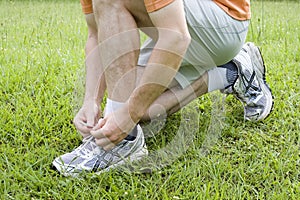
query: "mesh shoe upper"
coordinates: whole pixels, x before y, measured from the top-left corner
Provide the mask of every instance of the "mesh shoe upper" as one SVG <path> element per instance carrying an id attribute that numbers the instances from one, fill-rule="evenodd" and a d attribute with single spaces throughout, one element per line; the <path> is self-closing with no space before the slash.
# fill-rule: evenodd
<path id="1" fill-rule="evenodd" d="M 262 120 L 266 118 L 270 113 L 272 109 L 273 103 L 273 97 L 270 89 L 265 79 L 265 68 L 264 64 L 263 59 L 259 50 L 253 43 L 246 43 L 242 49 L 239 53 L 232 61 L 237 65 L 238 71 L 238 77 L 234 84 L 230 87 L 222 91 L 228 94 L 232 94 L 244 104 L 244 116 L 246 120 L 255 121 Z"/>
<path id="2" fill-rule="evenodd" d="M 138 126 L 137 138 L 133 141 L 124 140 L 117 145 L 110 151 L 106 151 L 102 148 L 96 145 L 93 135 L 83 139 L 83 143 L 78 147 L 71 152 L 58 157 L 53 161 L 53 164 L 59 172 L 66 176 L 75 176 L 83 171 L 96 172 L 114 167 L 124 162 L 126 158 L 130 158 L 130 160 L 135 160 L 139 159 L 147 154 L 147 150 L 145 145 L 143 133 L 141 127 Z"/>

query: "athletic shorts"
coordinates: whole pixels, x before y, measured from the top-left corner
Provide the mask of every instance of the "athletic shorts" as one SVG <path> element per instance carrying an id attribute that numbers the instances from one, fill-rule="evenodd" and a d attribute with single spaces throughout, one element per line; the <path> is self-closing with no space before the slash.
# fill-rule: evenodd
<path id="1" fill-rule="evenodd" d="M 184 88 L 199 78 L 207 71 L 217 66 L 225 64 L 234 58 L 238 53 L 244 44 L 248 30 L 249 20 L 243 21 L 236 20 L 230 16 L 215 3 L 210 0 L 202 0 L 198 1 L 192 0 L 184 0 L 184 4 L 187 24 L 192 40 L 190 45 L 184 57 L 178 72 L 175 77 L 179 84 Z M 150 38 L 143 44 L 141 48 L 138 65 L 142 66 L 146 66 L 154 46 L 155 46 L 155 41 Z"/>

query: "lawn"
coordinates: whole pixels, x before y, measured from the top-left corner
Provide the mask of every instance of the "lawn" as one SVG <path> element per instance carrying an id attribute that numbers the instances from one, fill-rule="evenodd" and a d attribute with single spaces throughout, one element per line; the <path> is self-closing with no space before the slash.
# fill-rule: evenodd
<path id="1" fill-rule="evenodd" d="M 275 97 L 274 109 L 270 117 L 260 123 L 251 123 L 243 121 L 243 109 L 241 104 L 232 97 L 225 98 L 218 92 L 200 97 L 182 111 L 168 118 L 163 128 L 152 137 L 148 137 L 146 141 L 152 156 L 152 163 L 145 163 L 149 166 L 165 166 L 155 168 L 152 173 L 133 173 L 118 171 L 113 171 L 96 176 L 89 174 L 80 179 L 63 177 L 50 167 L 54 158 L 77 147 L 82 140 L 71 122 L 80 105 L 83 90 L 84 74 L 84 48 L 87 32 L 79 1 L 2 1 L 0 3 L 0 80 L 0 180 L 0 199 L 220 199 L 299 199 L 300 195 L 300 47 L 300 1 L 252 1 L 252 12 L 253 16 L 247 40 L 252 41 L 261 47 L 267 67 L 267 79 L 271 86 Z M 182 151 L 172 157 L 169 151 L 174 151 L 177 144 Z M 167 162 L 162 161 L 163 155 L 167 155 Z M 181 142 L 184 136 L 188 145 Z"/>

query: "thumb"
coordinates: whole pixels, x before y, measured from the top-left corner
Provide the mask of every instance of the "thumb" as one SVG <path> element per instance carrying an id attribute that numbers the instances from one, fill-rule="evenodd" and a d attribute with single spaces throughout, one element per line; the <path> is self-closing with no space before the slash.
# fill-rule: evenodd
<path id="1" fill-rule="evenodd" d="M 93 110 L 89 112 L 88 112 L 86 117 L 87 123 L 88 126 L 93 127 L 96 125 L 96 121 L 99 113 L 98 106 L 95 104 L 94 103 Z"/>
<path id="2" fill-rule="evenodd" d="M 87 122 L 86 123 L 88 127 L 94 127 L 95 125 L 95 118 L 93 114 L 89 113 L 86 117 Z"/>
<path id="3" fill-rule="evenodd" d="M 105 119 L 101 118 L 100 118 L 98 122 L 94 128 L 92 129 L 95 130 L 100 129 L 101 128 L 105 125 L 106 121 Z"/>

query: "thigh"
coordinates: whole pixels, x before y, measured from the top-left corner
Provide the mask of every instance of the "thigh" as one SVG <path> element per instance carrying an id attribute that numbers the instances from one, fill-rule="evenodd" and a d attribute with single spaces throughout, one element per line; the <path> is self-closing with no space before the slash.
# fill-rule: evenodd
<path id="1" fill-rule="evenodd" d="M 192 40 L 190 45 L 182 62 L 182 64 L 176 76 L 177 81 L 180 83 L 182 87 L 185 87 L 196 80 L 207 71 L 215 67 L 226 63 L 231 60 L 237 55 L 245 41 L 247 34 L 249 21 L 239 21 L 232 18 L 214 2 L 210 0 L 203 0 L 199 1 L 191 0 L 184 0 L 186 17 L 190 33 Z"/>
<path id="2" fill-rule="evenodd" d="M 230 60 L 238 53 L 245 41 L 248 29 L 249 21 L 242 21 L 236 20 L 231 17 L 223 10 L 216 4 L 213 1 L 209 0 L 196 1 L 192 0 L 185 0 L 185 9 L 187 21 L 193 40 L 191 47 L 187 55 L 188 62 L 192 63 L 192 64 L 201 62 L 201 57 L 205 57 L 210 56 L 211 60 L 209 61 L 213 61 L 215 65 L 220 65 L 224 64 Z M 201 54 L 204 50 L 204 56 L 200 55 L 195 56 L 197 51 L 200 46 Z"/>

